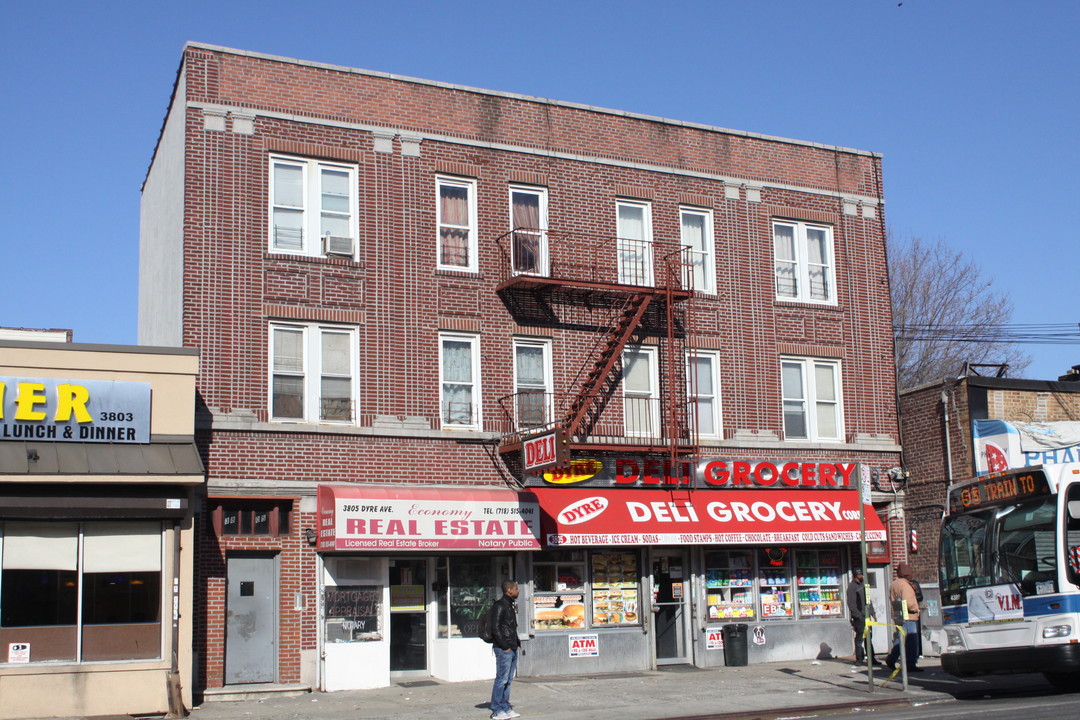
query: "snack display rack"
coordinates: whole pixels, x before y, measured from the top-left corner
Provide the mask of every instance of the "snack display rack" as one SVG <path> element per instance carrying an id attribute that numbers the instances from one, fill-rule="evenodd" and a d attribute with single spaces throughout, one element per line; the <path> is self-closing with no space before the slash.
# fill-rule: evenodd
<path id="1" fill-rule="evenodd" d="M 750 551 L 717 551 L 706 553 L 706 596 L 708 619 L 712 621 L 733 618 L 755 618 L 755 611 L 753 592 L 753 580 L 754 574 Z"/>
<path id="2" fill-rule="evenodd" d="M 832 550 L 799 550 L 796 555 L 799 613 L 800 617 L 834 617 L 842 615 L 843 611 L 840 581 L 840 561 L 839 554 Z"/>

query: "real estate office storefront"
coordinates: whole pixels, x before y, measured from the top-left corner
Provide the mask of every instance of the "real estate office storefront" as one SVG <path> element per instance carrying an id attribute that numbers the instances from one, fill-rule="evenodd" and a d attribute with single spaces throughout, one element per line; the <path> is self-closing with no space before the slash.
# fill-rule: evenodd
<path id="1" fill-rule="evenodd" d="M 632 459 L 597 459 L 588 475 L 532 477 L 522 490 L 348 485 L 323 485 L 319 490 L 323 665 L 321 686 L 327 690 L 388 685 L 392 679 L 428 675 L 447 680 L 479 679 L 493 675 L 490 648 L 476 636 L 477 619 L 497 596 L 499 583 L 510 576 L 521 584 L 519 628 L 524 642 L 518 672 L 527 676 L 646 670 L 662 664 L 688 663 L 703 667 L 724 665 L 723 625 L 745 623 L 751 662 L 817 657 L 825 645 L 844 655 L 850 652 L 851 636 L 843 594 L 852 564 L 857 563 L 862 509 L 867 540 L 884 544 L 886 531 L 870 505 L 862 508 L 855 482 L 856 464 L 819 461 L 775 463 L 715 460 L 700 464 L 684 481 Z"/>
<path id="2" fill-rule="evenodd" d="M 193 438 L 195 382 L 199 358 L 195 350 L 76 344 L 3 341 L 0 347 L 0 718 L 183 713 L 191 704 L 193 492 L 205 479 Z"/>

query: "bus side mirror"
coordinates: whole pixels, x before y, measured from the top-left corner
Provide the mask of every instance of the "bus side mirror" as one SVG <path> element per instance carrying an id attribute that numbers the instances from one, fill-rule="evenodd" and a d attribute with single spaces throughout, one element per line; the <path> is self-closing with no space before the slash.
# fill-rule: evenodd
<path id="1" fill-rule="evenodd" d="M 1067 504 L 1070 519 L 1076 520 L 1080 520 L 1080 500 L 1070 500 Z"/>

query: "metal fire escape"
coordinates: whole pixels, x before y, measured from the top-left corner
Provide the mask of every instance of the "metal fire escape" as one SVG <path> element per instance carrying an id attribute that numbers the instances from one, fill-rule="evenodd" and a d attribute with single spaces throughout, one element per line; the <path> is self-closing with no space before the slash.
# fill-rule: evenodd
<path id="1" fill-rule="evenodd" d="M 674 463 L 697 454 L 695 411 L 687 372 L 695 347 L 691 337 L 694 263 L 690 250 L 675 243 L 668 244 L 519 229 L 496 239 L 506 270 L 496 292 L 519 325 L 568 330 L 563 336 L 566 348 L 582 347 L 583 362 L 563 392 L 520 391 L 500 399 L 504 425 L 498 449 L 505 465 L 519 478 L 524 465 L 522 449 L 530 440 L 554 434 L 562 452 L 558 466 L 598 453 L 627 453 L 661 455 Z M 630 374 L 649 372 L 660 384 L 649 397 L 634 397 L 625 384 L 624 352 L 644 347 L 655 348 L 649 362 L 657 362 L 658 368 L 629 369 Z"/>

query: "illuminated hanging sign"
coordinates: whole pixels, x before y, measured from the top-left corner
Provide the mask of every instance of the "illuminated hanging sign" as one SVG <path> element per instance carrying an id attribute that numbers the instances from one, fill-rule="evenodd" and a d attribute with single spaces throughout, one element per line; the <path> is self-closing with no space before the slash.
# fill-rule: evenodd
<path id="1" fill-rule="evenodd" d="M 18 377 L 0 376 L 0 440 L 35 440 L 65 442 L 149 443 L 150 439 L 151 384 L 144 382 Z"/>

